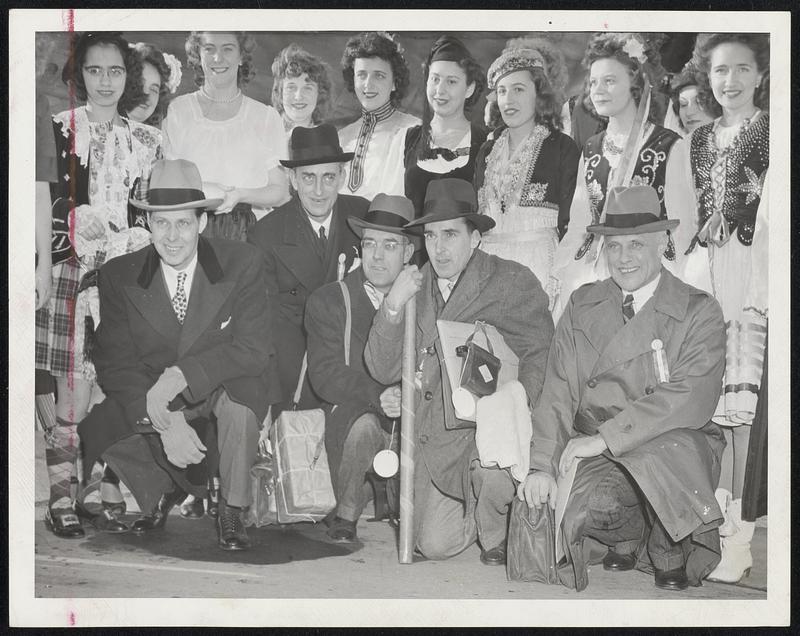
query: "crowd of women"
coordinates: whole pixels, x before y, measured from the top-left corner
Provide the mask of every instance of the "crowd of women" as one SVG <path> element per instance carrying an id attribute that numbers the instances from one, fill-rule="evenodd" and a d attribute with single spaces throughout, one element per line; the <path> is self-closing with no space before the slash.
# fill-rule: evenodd
<path id="1" fill-rule="evenodd" d="M 751 565 L 750 548 L 754 519 L 764 513 L 766 403 L 763 399 L 767 322 L 767 178 L 769 162 L 769 36 L 731 33 L 698 35 L 690 61 L 667 82 L 659 71 L 658 39 L 635 33 L 601 33 L 590 38 L 583 60 L 584 92 L 568 100 L 565 55 L 544 35 L 512 39 L 485 71 L 460 39 L 445 34 L 434 41 L 423 67 L 425 101 L 421 119 L 402 110 L 411 77 L 399 38 L 386 32 L 367 32 L 348 39 L 340 63 L 345 86 L 360 102 L 361 117 L 339 130 L 342 148 L 355 153 L 342 191 L 371 199 L 378 193 L 407 195 L 421 216 L 427 183 L 446 176 L 473 181 L 482 213 L 492 216 L 496 227 L 485 235 L 481 249 L 527 265 L 542 282 L 556 321 L 572 291 L 581 284 L 607 276 L 601 238 L 585 231 L 603 216 L 606 194 L 612 186 L 646 184 L 658 191 L 662 217 L 681 219 L 662 258 L 665 268 L 712 294 L 724 309 L 728 342 L 726 372 L 715 420 L 727 427 L 727 446 L 717 498 L 726 518 L 721 530 L 724 558 L 710 578 L 735 583 Z M 243 241 L 250 225 L 290 198 L 289 181 L 278 160 L 287 156 L 287 136 L 295 126 L 313 127 L 327 120 L 332 100 L 331 64 L 292 43 L 274 59 L 272 94 L 249 97 L 243 91 L 254 74 L 255 38 L 249 33 L 193 32 L 186 38 L 184 62 L 148 43 L 129 44 L 120 33 L 76 33 L 61 77 L 69 88 L 70 108 L 58 114 L 38 113 L 41 122 L 51 118 L 56 162 L 37 161 L 36 371 L 40 371 L 36 411 L 47 437 L 47 461 L 51 490 L 46 515 L 47 526 L 59 536 L 84 536 L 78 515 L 88 507 L 125 508 L 114 474 L 99 467 L 92 483 L 74 487 L 79 449 L 76 425 L 101 396 L 91 361 L 92 330 L 98 317 L 96 271 L 105 261 L 148 244 L 147 223 L 127 201 L 146 197 L 150 165 L 159 157 L 187 159 L 199 166 L 206 196 L 224 200 L 208 223 L 207 234 Z M 186 67 L 194 74 L 195 92 L 174 96 Z M 470 110 L 486 98 L 485 127 L 476 124 Z"/>

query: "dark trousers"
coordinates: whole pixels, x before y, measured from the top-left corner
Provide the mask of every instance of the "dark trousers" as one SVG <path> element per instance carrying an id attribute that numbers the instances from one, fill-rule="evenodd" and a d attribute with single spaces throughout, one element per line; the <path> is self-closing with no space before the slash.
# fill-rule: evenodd
<path id="1" fill-rule="evenodd" d="M 669 570 L 684 566 L 684 555 L 680 543 L 673 542 L 629 474 L 623 469 L 608 459 L 608 470 L 590 493 L 587 500 L 587 514 L 585 534 L 609 546 L 618 554 L 632 554 L 637 552 L 644 541 L 649 555 L 654 567 L 660 570 Z"/>

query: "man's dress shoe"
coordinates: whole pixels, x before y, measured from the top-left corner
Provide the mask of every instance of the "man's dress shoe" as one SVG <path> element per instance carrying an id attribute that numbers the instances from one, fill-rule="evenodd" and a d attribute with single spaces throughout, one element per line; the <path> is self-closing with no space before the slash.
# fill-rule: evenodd
<path id="1" fill-rule="evenodd" d="M 173 492 L 163 494 L 154 510 L 149 515 L 144 515 L 135 521 L 131 527 L 131 531 L 135 534 L 141 535 L 164 527 L 169 513 L 171 509 L 186 497 L 186 493 L 181 490 L 176 488 Z"/>
<path id="2" fill-rule="evenodd" d="M 356 522 L 343 519 L 337 516 L 331 523 L 327 532 L 328 537 L 334 541 L 340 543 L 354 543 L 357 539 Z"/>
<path id="3" fill-rule="evenodd" d="M 505 541 L 499 545 L 491 549 L 485 551 L 481 550 L 480 558 L 481 562 L 486 565 L 493 565 L 498 566 L 506 564 L 506 545 Z"/>
<path id="4" fill-rule="evenodd" d="M 88 521 L 96 530 L 109 533 L 119 534 L 128 532 L 130 529 L 127 525 L 118 519 L 116 515 L 111 509 L 103 508 L 101 512 L 96 514 L 91 512 L 78 503 L 75 507 L 76 514 L 81 518 Z"/>
<path id="5" fill-rule="evenodd" d="M 689 585 L 688 579 L 686 574 L 685 567 L 680 567 L 669 570 L 655 570 L 655 586 L 661 589 L 672 590 L 685 590 Z"/>
<path id="6" fill-rule="evenodd" d="M 53 533 L 57 537 L 69 539 L 83 538 L 86 535 L 78 517 L 72 509 L 68 508 L 63 509 L 59 508 L 54 509 L 48 506 L 45 511 L 45 524 Z"/>
<path id="7" fill-rule="evenodd" d="M 220 504 L 219 513 L 217 520 L 218 544 L 223 550 L 230 551 L 246 550 L 250 548 L 250 541 L 247 535 L 241 516 L 241 510 L 237 508 L 232 508 L 224 504 Z"/>
<path id="8" fill-rule="evenodd" d="M 192 502 L 184 503 L 180 506 L 180 513 L 181 517 L 191 519 L 198 519 L 204 517 L 204 500 L 201 498 L 195 498 Z"/>
<path id="9" fill-rule="evenodd" d="M 603 560 L 603 566 L 604 570 L 619 572 L 633 570 L 635 567 L 637 562 L 637 558 L 635 554 L 619 554 L 613 551 L 609 550 Z"/>
<path id="10" fill-rule="evenodd" d="M 209 483 L 208 488 L 208 496 L 206 499 L 206 512 L 208 516 L 215 519 L 218 517 L 219 511 L 220 489 L 214 487 L 213 483 Z"/>

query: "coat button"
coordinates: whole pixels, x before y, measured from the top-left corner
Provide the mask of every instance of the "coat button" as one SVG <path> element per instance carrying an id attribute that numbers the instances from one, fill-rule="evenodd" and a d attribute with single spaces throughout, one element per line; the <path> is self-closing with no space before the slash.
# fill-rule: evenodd
<path id="1" fill-rule="evenodd" d="M 427 435 L 423 434 L 419 436 L 419 439 L 420 443 L 426 443 L 428 440 L 429 439 Z"/>
<path id="2" fill-rule="evenodd" d="M 651 395 L 654 391 L 655 390 L 653 386 L 648 386 L 645 388 L 645 392 L 647 395 Z"/>
<path id="3" fill-rule="evenodd" d="M 432 400 L 433 396 L 432 392 L 430 391 L 425 391 L 424 396 L 425 400 Z"/>
<path id="4" fill-rule="evenodd" d="M 590 388 L 595 388 L 597 385 L 597 381 L 594 379 L 590 379 L 589 381 L 588 379 L 587 386 Z"/>
<path id="5" fill-rule="evenodd" d="M 297 294 L 297 290 L 295 289 L 293 289 L 289 291 L 290 295 L 296 296 Z"/>

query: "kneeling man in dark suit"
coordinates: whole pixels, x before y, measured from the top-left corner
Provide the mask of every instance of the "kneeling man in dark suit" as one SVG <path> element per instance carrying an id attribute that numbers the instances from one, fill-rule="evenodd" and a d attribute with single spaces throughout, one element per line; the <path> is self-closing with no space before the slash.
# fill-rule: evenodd
<path id="1" fill-rule="evenodd" d="M 153 166 L 148 203 L 133 202 L 148 212 L 153 245 L 109 261 L 99 272 L 100 320 L 94 357 L 99 383 L 107 397 L 80 423 L 79 432 L 84 448 L 86 466 L 91 467 L 100 455 L 133 493 L 144 515 L 131 528 L 136 533 L 146 533 L 163 527 L 170 509 L 190 492 L 203 497 L 203 489 L 192 486 L 186 478 L 186 465 L 200 463 L 206 449 L 189 422 L 195 415 L 217 416 L 221 495 L 217 526 L 219 547 L 229 551 L 250 547 L 241 514 L 252 501 L 250 469 L 256 457 L 260 425 L 274 397 L 268 374 L 273 357 L 262 258 L 256 249 L 243 243 L 199 237 L 207 222 L 205 210 L 220 203 L 205 198 L 198 168 L 187 160 L 159 161 Z"/>

